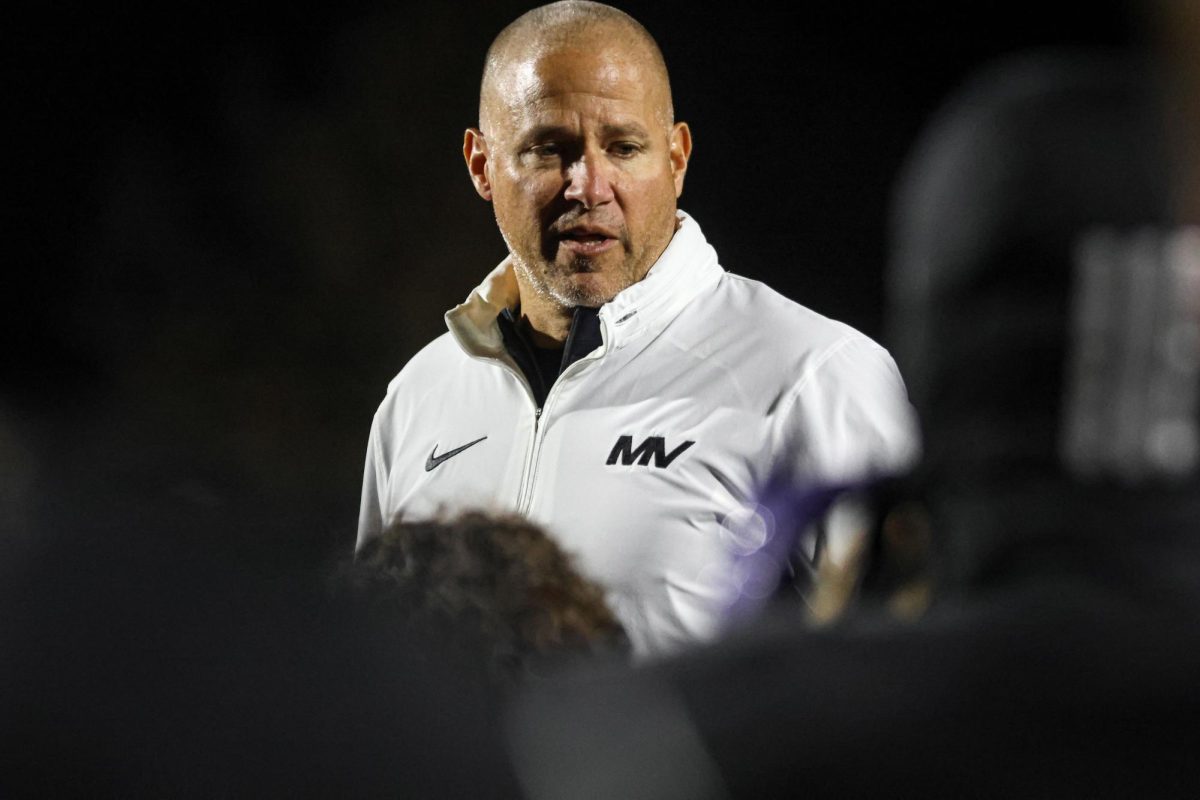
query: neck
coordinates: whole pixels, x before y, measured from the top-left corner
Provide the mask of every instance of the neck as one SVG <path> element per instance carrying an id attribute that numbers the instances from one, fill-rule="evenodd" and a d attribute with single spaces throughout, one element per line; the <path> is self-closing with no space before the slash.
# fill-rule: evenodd
<path id="1" fill-rule="evenodd" d="M 521 324 L 527 329 L 535 347 L 550 348 L 561 348 L 571 330 L 571 319 L 575 311 L 572 307 L 560 305 L 551 298 L 539 293 L 522 281 L 520 271 L 517 271 L 517 288 L 521 303 Z"/>
<path id="2" fill-rule="evenodd" d="M 524 286 L 520 286 L 520 315 L 522 323 L 527 327 L 532 341 L 535 346 L 547 348 L 558 348 L 563 346 L 568 336 L 572 321 L 573 309 L 557 304 L 552 300 L 542 296 Z"/>

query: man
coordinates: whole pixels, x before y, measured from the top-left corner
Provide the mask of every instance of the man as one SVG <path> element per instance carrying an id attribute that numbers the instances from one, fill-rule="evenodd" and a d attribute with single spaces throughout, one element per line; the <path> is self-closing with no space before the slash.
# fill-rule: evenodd
<path id="1" fill-rule="evenodd" d="M 839 485 L 905 464 L 915 449 L 914 419 L 899 374 L 886 352 L 862 334 L 792 303 L 763 285 L 725 273 L 695 220 L 677 209 L 693 144 L 688 125 L 674 121 L 669 81 L 661 53 L 645 28 L 622 12 L 597 3 L 561 2 L 530 11 L 501 32 L 488 52 L 481 90 L 479 126 L 465 134 L 464 157 L 476 190 L 492 207 L 510 254 L 462 304 L 446 314 L 449 331 L 415 356 L 393 382 L 373 421 L 368 451 L 358 538 L 360 548 L 392 520 L 430 516 L 449 506 L 512 509 L 545 525 L 588 575 L 601 583 L 640 656 L 716 633 L 722 612 L 739 592 L 730 554 L 762 546 L 772 533 L 767 521 L 754 514 L 754 493 L 770 474 L 783 469 L 808 482 Z"/>

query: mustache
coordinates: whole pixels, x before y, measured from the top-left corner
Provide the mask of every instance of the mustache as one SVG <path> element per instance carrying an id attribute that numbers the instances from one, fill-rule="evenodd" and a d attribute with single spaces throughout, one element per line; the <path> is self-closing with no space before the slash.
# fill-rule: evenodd
<path id="1" fill-rule="evenodd" d="M 606 220 L 590 216 L 585 212 L 566 214 L 554 221 L 548 228 L 550 233 L 559 236 L 565 235 L 573 232 L 581 232 L 601 234 L 611 238 L 625 239 L 625 230 L 623 224 L 610 222 Z"/>

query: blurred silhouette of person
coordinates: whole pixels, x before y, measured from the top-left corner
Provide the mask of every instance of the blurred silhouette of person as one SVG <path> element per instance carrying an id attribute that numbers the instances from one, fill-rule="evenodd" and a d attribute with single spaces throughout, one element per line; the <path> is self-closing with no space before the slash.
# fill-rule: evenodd
<path id="1" fill-rule="evenodd" d="M 234 541 L 254 535 L 231 524 L 221 531 L 99 526 L 43 535 L 36 551 L 0 588 L 0 797 L 23 797 L 509 797 L 517 794 L 492 711 L 495 693 L 490 675 L 392 614 L 364 614 L 361 604 L 330 598 L 324 576 L 313 570 L 296 570 Z"/>
<path id="2" fill-rule="evenodd" d="M 634 673 L 607 673 L 532 694 L 515 709 L 512 724 L 518 773 L 535 799 L 575 792 L 627 797 L 898 796 L 1041 797 L 1194 797 L 1200 790 L 1200 762 L 1193 747 L 1200 731 L 1200 495 L 1200 403 L 1200 229 L 1178 201 L 1163 90 L 1147 60 L 1119 54 L 1045 53 L 1012 58 L 975 77 L 930 124 L 912 156 L 896 194 L 894 258 L 890 275 L 895 345 L 926 435 L 926 459 L 895 499 L 896 508 L 918 502 L 932 536 L 936 598 L 926 614 L 910 624 L 864 615 L 818 631 L 798 633 L 790 620 L 770 620 L 706 650 Z"/>
<path id="3" fill-rule="evenodd" d="M 414 356 L 392 382 L 371 424 L 357 537 L 360 549 L 393 520 L 423 519 L 440 508 L 499 508 L 521 512 L 546 527 L 606 591 L 638 655 L 662 653 L 717 634 L 729 601 L 730 529 L 752 503 L 759 483 L 786 459 L 798 477 L 814 483 L 856 480 L 869 474 L 907 468 L 917 451 L 915 419 L 899 374 L 888 352 L 859 332 L 798 305 L 761 284 L 726 272 L 695 219 L 678 209 L 693 141 L 687 123 L 675 120 L 666 65 L 655 41 L 639 22 L 608 5 L 568 0 L 530 10 L 501 31 L 488 51 L 481 89 L 479 126 L 466 130 L 463 153 L 475 191 L 491 205 L 509 254 L 463 303 L 445 314 L 448 331 Z"/>
<path id="4" fill-rule="evenodd" d="M 395 523 L 369 542 L 339 574 L 334 585 L 353 602 L 431 637 L 441 636 L 458 644 L 468 656 L 479 660 L 499 683 L 509 685 L 529 676 L 547 673 L 586 656 L 627 654 L 629 641 L 604 600 L 603 589 L 580 575 L 566 554 L 542 529 L 516 516 L 493 516 L 475 512 L 440 521 Z"/>

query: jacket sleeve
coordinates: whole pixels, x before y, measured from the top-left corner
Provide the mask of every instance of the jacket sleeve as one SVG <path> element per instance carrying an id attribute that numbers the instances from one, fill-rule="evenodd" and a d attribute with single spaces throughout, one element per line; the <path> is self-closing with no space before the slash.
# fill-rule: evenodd
<path id="1" fill-rule="evenodd" d="M 383 502 L 387 480 L 386 467 L 381 455 L 379 420 L 376 414 L 369 436 L 365 464 L 355 550 L 359 551 L 366 542 L 381 535 L 384 523 Z"/>
<path id="2" fill-rule="evenodd" d="M 791 405 L 783 413 L 779 458 L 798 480 L 837 485 L 852 484 L 882 475 L 896 474 L 912 468 L 920 454 L 918 421 L 896 365 L 885 349 L 864 336 L 853 336 L 834 344 L 800 377 L 789 399 Z"/>

